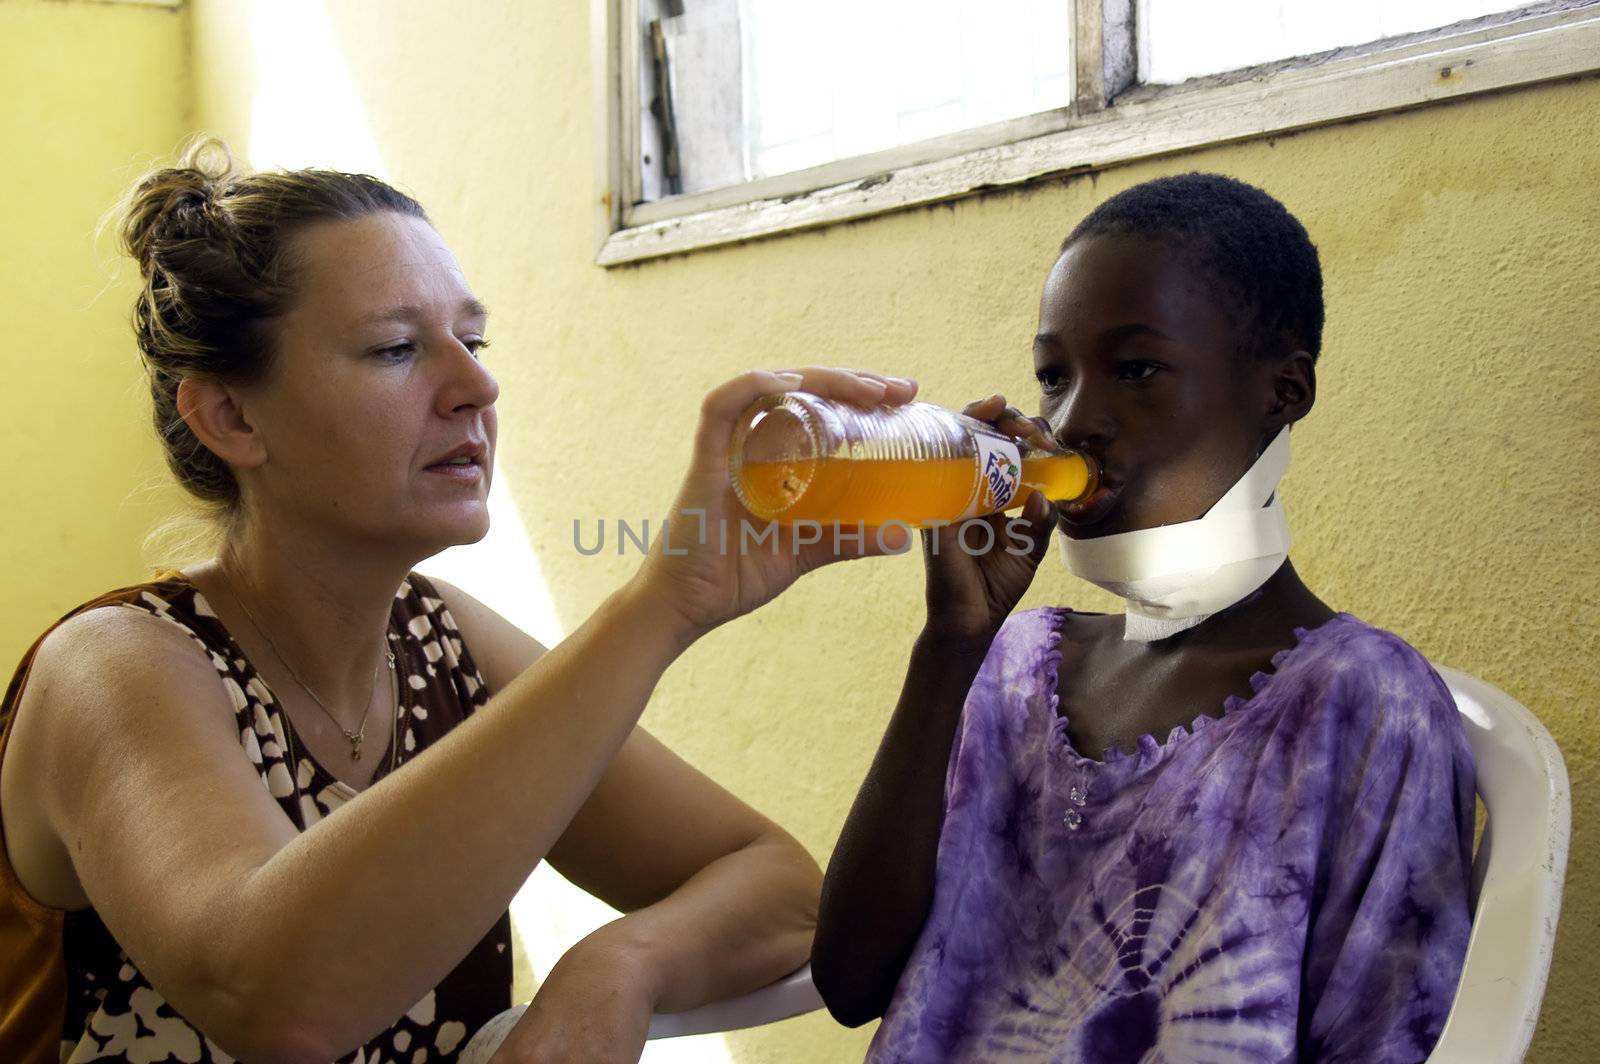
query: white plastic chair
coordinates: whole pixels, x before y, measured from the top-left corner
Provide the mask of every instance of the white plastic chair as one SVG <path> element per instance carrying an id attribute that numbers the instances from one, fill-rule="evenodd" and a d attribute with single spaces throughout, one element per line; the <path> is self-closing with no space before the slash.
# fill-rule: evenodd
<path id="1" fill-rule="evenodd" d="M 1498 688 L 1459 670 L 1435 666 L 1455 699 L 1476 764 L 1478 792 L 1488 811 L 1488 821 L 1473 864 L 1474 919 L 1461 983 L 1429 1064 L 1517 1064 L 1523 1060 L 1538 1017 L 1553 948 L 1570 833 L 1570 798 L 1566 769 L 1557 745 L 1532 713 Z M 655 1015 L 648 1032 L 651 1039 L 727 1031 L 762 1025 L 820 1009 L 824 1006 L 807 965 L 780 981 L 748 994 L 681 1013 Z M 517 1006 L 495 1017 L 476 1034 L 462 1054 L 459 1064 L 485 1064 L 527 1006 Z"/>
<path id="2" fill-rule="evenodd" d="M 1536 716 L 1501 690 L 1459 670 L 1435 665 L 1455 699 L 1476 763 L 1478 793 L 1488 812 L 1487 823 L 1473 864 L 1474 917 L 1462 979 L 1430 1064 L 1516 1064 L 1523 1060 L 1535 1029 L 1552 957 L 1570 835 L 1570 794 L 1566 769 L 1558 747 Z"/>
<path id="3" fill-rule="evenodd" d="M 648 1039 L 658 1039 L 735 1030 L 762 1025 L 821 1009 L 823 1002 L 813 982 L 809 964 L 781 980 L 741 996 L 712 1003 L 680 1013 L 655 1015 L 650 1025 Z M 525 1010 L 526 1005 L 518 1005 L 496 1016 L 477 1032 L 462 1053 L 458 1064 L 485 1064 Z"/>

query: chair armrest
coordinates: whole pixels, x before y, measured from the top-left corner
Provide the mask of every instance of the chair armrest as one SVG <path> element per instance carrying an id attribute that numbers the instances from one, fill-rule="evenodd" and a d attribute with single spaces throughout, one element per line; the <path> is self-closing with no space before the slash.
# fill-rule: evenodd
<path id="1" fill-rule="evenodd" d="M 1545 923 L 1555 918 L 1545 903 L 1545 884 L 1532 875 L 1485 892 L 1479 901 L 1459 987 L 1444 1028 L 1428 1060 L 1432 1064 L 1511 1064 L 1522 1061 L 1530 1042 L 1548 972 L 1553 939 Z"/>
<path id="2" fill-rule="evenodd" d="M 658 1039 L 735 1030 L 767 1024 L 823 1008 L 823 1002 L 813 983 L 809 964 L 779 981 L 740 996 L 710 1003 L 681 1013 L 657 1014 L 652 1018 L 647 1038 Z M 524 1004 L 514 1006 L 495 1016 L 476 1032 L 462 1052 L 458 1064 L 486 1064 L 528 1007 Z"/>
<path id="3" fill-rule="evenodd" d="M 1479 793 L 1488 811 L 1488 821 L 1474 869 L 1479 889 L 1460 985 L 1429 1064 L 1513 1064 L 1523 1059 L 1533 1035 L 1553 951 L 1571 830 L 1570 790 L 1566 767 L 1554 740 L 1530 711 L 1500 689 L 1460 670 L 1436 666 L 1458 705 L 1476 763 Z"/>
<path id="4" fill-rule="evenodd" d="M 763 1025 L 821 1009 L 823 1001 L 812 980 L 811 969 L 809 963 L 783 979 L 738 997 L 710 1003 L 681 1013 L 657 1014 L 652 1018 L 648 1038 L 653 1039 L 735 1030 Z"/>

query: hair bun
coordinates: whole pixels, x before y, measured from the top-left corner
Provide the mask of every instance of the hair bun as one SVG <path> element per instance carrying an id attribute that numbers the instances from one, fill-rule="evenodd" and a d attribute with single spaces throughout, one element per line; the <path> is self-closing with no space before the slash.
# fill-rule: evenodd
<path id="1" fill-rule="evenodd" d="M 153 172 L 143 179 L 129 195 L 121 235 L 125 247 L 147 276 L 159 262 L 163 249 L 170 243 L 201 238 L 231 226 L 219 203 L 233 174 L 232 158 L 225 144 L 214 137 L 202 137 L 192 142 L 183 152 L 179 165 Z"/>
<path id="2" fill-rule="evenodd" d="M 235 171 L 226 145 L 212 137 L 190 140 L 178 161 L 141 179 L 125 198 L 118 232 L 126 249 L 139 265 L 144 284 L 134 303 L 133 327 L 151 391 L 153 423 L 170 466 L 184 488 L 201 500 L 236 515 L 242 499 L 239 484 L 227 463 L 201 443 L 178 410 L 177 392 L 183 380 L 197 378 L 243 385 L 263 378 L 275 361 L 280 321 L 295 300 L 299 282 L 290 259 L 293 237 L 305 225 L 319 221 L 354 220 L 382 211 L 428 220 L 418 202 L 376 178 L 314 169 L 250 174 Z"/>

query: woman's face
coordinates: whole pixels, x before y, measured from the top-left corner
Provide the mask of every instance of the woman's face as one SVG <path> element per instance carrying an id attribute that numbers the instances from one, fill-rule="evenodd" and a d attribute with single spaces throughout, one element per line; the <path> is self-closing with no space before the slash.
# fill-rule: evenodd
<path id="1" fill-rule="evenodd" d="M 1273 389 L 1270 364 L 1247 365 L 1235 356 L 1236 327 L 1211 291 L 1168 247 L 1148 239 L 1100 234 L 1075 243 L 1058 259 L 1045 284 L 1033 360 L 1041 392 L 1041 413 L 1060 443 L 1092 454 L 1103 467 L 1101 487 L 1084 502 L 1061 507 L 1062 533 L 1072 538 L 1086 538 L 1192 520 L 1204 515 L 1259 456 Z"/>
<path id="2" fill-rule="evenodd" d="M 478 540 L 489 530 L 487 502 L 496 436 L 497 383 L 479 360 L 488 313 L 473 296 L 453 254 L 427 221 L 382 211 L 356 220 L 317 223 L 292 238 L 298 295 L 281 322 L 276 362 L 271 373 L 247 395 L 246 414 L 261 434 L 266 460 L 251 472 L 247 486 L 263 506 L 357 544 L 392 543 L 398 552 L 424 557 L 450 545 Z"/>

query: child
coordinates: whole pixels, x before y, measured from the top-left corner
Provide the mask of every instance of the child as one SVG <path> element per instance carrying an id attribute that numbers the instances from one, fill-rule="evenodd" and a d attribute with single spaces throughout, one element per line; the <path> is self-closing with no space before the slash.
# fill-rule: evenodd
<path id="1" fill-rule="evenodd" d="M 1428 663 L 1401 638 L 1322 604 L 1287 562 L 1287 528 L 1273 490 L 1288 458 L 1287 428 L 1312 409 L 1323 313 L 1319 259 L 1302 226 L 1271 196 L 1229 178 L 1192 174 L 1144 183 L 1105 202 L 1072 231 L 1044 287 L 1034 355 L 1043 418 L 1031 422 L 995 396 L 967 409 L 1018 434 L 1084 450 L 1102 465 L 1102 486 L 1086 500 L 1054 510 L 1034 501 L 1024 514 L 1038 540 L 1032 553 L 968 556 L 948 533 L 927 536 L 928 612 L 899 702 L 827 871 L 812 966 L 833 1015 L 852 1027 L 883 1015 L 868 1063 L 1309 1061 L 1416 1062 L 1427 1058 L 1450 1007 L 1469 935 L 1474 769 L 1450 694 Z M 1069 568 L 1127 600 L 1125 617 L 1045 608 L 1010 617 L 1058 521 Z"/>

